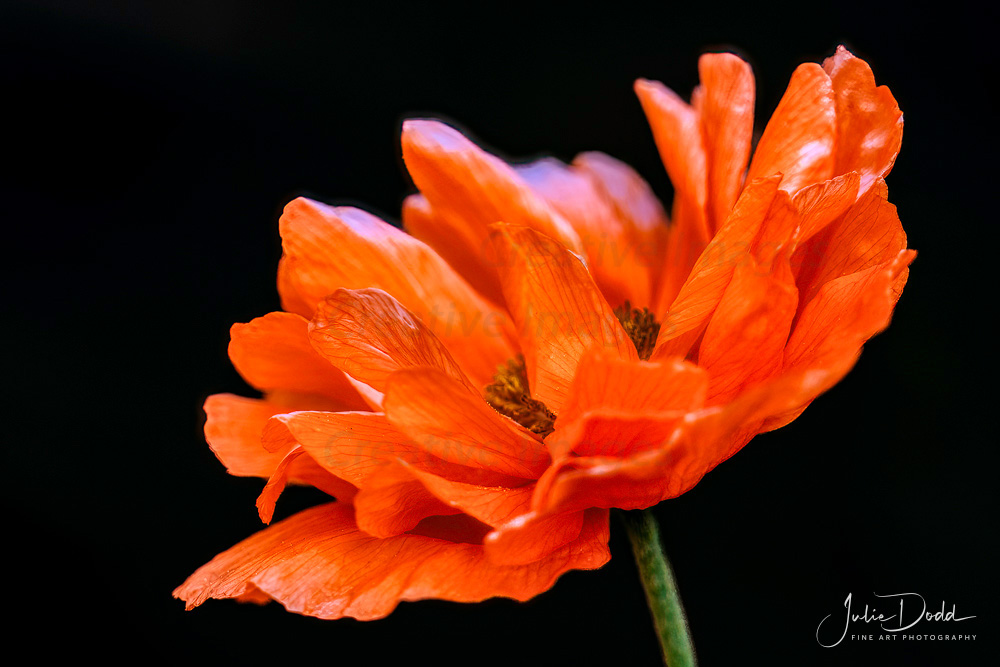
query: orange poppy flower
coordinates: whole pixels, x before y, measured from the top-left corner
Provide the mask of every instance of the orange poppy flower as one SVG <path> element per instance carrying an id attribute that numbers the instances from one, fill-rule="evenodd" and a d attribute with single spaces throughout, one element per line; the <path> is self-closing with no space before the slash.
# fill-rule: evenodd
<path id="1" fill-rule="evenodd" d="M 883 182 L 899 149 L 903 120 L 888 90 L 876 87 L 869 66 L 841 48 L 826 64 L 800 66 L 751 156 L 754 86 L 748 64 L 727 53 L 701 57 L 701 84 L 688 105 L 660 84 L 640 80 L 636 87 L 675 189 L 672 226 L 645 182 L 629 167 L 603 154 L 583 153 L 570 166 L 551 159 L 511 167 L 440 122 L 411 120 L 403 127 L 403 158 L 420 192 L 405 201 L 402 219 L 411 236 L 361 210 L 295 199 L 280 220 L 284 253 L 277 278 L 284 311 L 233 327 L 230 354 L 235 367 L 265 398 L 209 397 L 206 440 L 232 474 L 269 478 L 257 505 L 265 523 L 287 482 L 309 484 L 335 495 L 338 501 L 289 517 L 219 555 L 174 592 L 192 608 L 210 597 L 280 602 L 290 610 L 323 618 L 385 616 L 402 600 L 433 598 L 470 602 L 498 595 L 523 600 L 544 591 L 566 570 L 596 568 L 607 562 L 608 508 L 645 508 L 682 493 L 759 432 L 783 426 L 851 368 L 864 342 L 887 324 L 913 256 Z"/>

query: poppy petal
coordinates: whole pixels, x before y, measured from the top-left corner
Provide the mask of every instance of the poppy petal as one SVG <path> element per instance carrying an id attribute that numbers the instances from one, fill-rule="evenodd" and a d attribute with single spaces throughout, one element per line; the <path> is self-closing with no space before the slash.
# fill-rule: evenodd
<path id="1" fill-rule="evenodd" d="M 798 304 L 798 295 L 791 272 L 786 263 L 779 263 L 771 273 L 763 272 L 753 260 L 737 266 L 730 283 L 707 327 L 699 350 L 698 364 L 708 372 L 710 378 L 707 401 L 709 405 L 728 401 L 741 391 L 761 382 L 781 367 L 783 352 Z"/>
<path id="2" fill-rule="evenodd" d="M 836 115 L 832 85 L 826 72 L 816 63 L 806 63 L 798 67 L 793 74 L 785 93 L 770 119 L 758 143 L 746 180 L 784 174 L 780 188 L 792 192 L 806 185 L 827 180 L 833 175 L 836 132 Z"/>
<path id="3" fill-rule="evenodd" d="M 505 297 L 518 331 L 525 357 L 531 394 L 558 414 L 563 406 L 579 360 L 590 349 L 596 347 L 624 359 L 639 360 L 635 348 L 580 259 L 556 242 L 528 228 L 497 224 L 493 233 Z"/>
<path id="4" fill-rule="evenodd" d="M 414 194 L 405 198 L 402 207 L 402 221 L 404 229 L 410 234 L 430 246 L 475 289 L 494 304 L 503 305 L 503 298 L 492 255 L 492 248 L 488 242 L 483 246 L 484 239 L 472 233 L 470 227 L 454 215 L 434 208 L 422 194 Z"/>
<path id="5" fill-rule="evenodd" d="M 887 87 L 875 85 L 874 75 L 866 62 L 854 56 L 844 46 L 839 46 L 834 56 L 825 60 L 823 66 L 832 82 L 836 107 L 837 131 L 835 173 L 858 171 L 861 176 L 861 192 L 866 191 L 877 179 L 885 177 L 891 169 L 902 144 L 903 117 L 896 101 Z"/>
<path id="6" fill-rule="evenodd" d="M 286 408 L 263 400 L 240 397 L 230 394 L 218 394 L 207 397 L 204 407 L 207 417 L 204 434 L 212 450 L 233 476 L 270 478 L 294 443 L 285 441 L 279 449 L 269 450 L 264 446 L 262 435 L 268 420 L 275 415 L 284 412 Z M 354 487 L 324 470 L 309 457 L 299 457 L 288 469 L 288 479 L 294 483 L 314 486 L 339 499 L 349 501 L 357 491 Z"/>
<path id="7" fill-rule="evenodd" d="M 512 330 L 505 314 L 477 293 L 438 255 L 427 245 L 369 213 L 352 207 L 332 207 L 299 197 L 287 205 L 280 221 L 284 255 L 281 269 L 286 275 L 281 288 L 292 288 L 298 302 L 290 302 L 282 290 L 283 304 L 287 310 L 307 303 L 304 316 L 311 318 L 318 303 L 338 289 L 379 288 L 390 294 L 427 326 L 462 365 L 476 384 L 488 384 L 496 367 L 514 355 Z"/>
<path id="8" fill-rule="evenodd" d="M 387 418 L 391 424 L 429 454 L 446 461 L 463 466 L 531 479 L 537 478 L 549 463 L 549 457 L 544 445 L 525 429 L 497 412 L 482 399 L 460 383 L 434 368 L 425 367 L 400 370 L 389 377 L 384 402 Z"/>
<path id="9" fill-rule="evenodd" d="M 555 239 L 576 252 L 583 252 L 579 238 L 571 226 L 538 196 L 530 188 L 505 161 L 484 151 L 458 131 L 438 121 L 430 120 L 406 120 L 402 128 L 402 148 L 404 163 L 414 182 L 433 207 L 452 214 L 469 226 L 471 238 L 477 239 L 476 248 L 487 247 L 488 226 L 499 221 L 531 227 Z"/>
<path id="10" fill-rule="evenodd" d="M 894 205 L 888 202 L 883 180 L 870 187 L 843 216 L 829 225 L 793 253 L 792 262 L 798 270 L 796 281 L 800 288 L 802 305 L 809 302 L 827 281 L 891 261 L 906 247 L 907 240 Z"/>
<path id="11" fill-rule="evenodd" d="M 635 362 L 625 361 L 592 351 L 581 359 L 577 374 L 571 386 L 567 401 L 559 416 L 560 420 L 571 421 L 592 410 L 603 408 L 626 410 L 642 413 L 698 409 L 704 403 L 708 382 L 705 370 L 680 358 L 672 358 L 657 362 Z"/>
<path id="12" fill-rule="evenodd" d="M 731 53 L 703 54 L 698 62 L 702 93 L 697 99 L 707 167 L 708 219 L 709 230 L 714 233 L 724 224 L 737 199 L 741 189 L 750 153 L 753 129 L 755 90 L 754 78 L 749 64 Z"/>
<path id="13" fill-rule="evenodd" d="M 185 601 L 188 610 L 211 598 L 233 598 L 252 594 L 256 588 L 282 604 L 290 611 L 326 619 L 350 617 L 365 621 L 387 616 L 400 601 L 433 598 L 472 603 L 492 597 L 507 597 L 524 601 L 550 588 L 561 574 L 572 569 L 594 569 L 606 563 L 610 556 L 607 548 L 608 526 L 607 512 L 589 512 L 579 537 L 542 560 L 518 567 L 492 564 L 481 546 L 414 535 L 402 535 L 380 540 L 358 531 L 350 506 L 334 503 L 309 509 L 271 526 L 214 558 L 174 591 L 174 596 Z"/>
<path id="14" fill-rule="evenodd" d="M 584 525 L 585 511 L 580 511 L 547 516 L 542 516 L 532 512 L 520 516 L 487 535 L 484 541 L 484 549 L 491 562 L 503 565 L 522 565 L 534 562 L 547 557 L 558 549 L 576 540 L 580 535 Z"/>
<path id="15" fill-rule="evenodd" d="M 403 368 L 418 366 L 432 366 L 440 369 L 450 376 L 468 385 L 469 381 L 445 347 L 420 320 L 384 291 L 376 289 L 350 290 L 341 289 L 322 301 L 309 327 L 309 338 L 315 348 L 327 361 L 356 379 L 380 392 L 384 392 L 386 378 L 392 373 Z"/>
<path id="16" fill-rule="evenodd" d="M 744 262 L 763 223 L 776 193 L 780 176 L 751 182 L 743 191 L 725 226 L 715 236 L 698 258 L 687 280 L 663 319 L 652 359 L 656 360 L 673 356 L 685 356 L 698 337 L 725 293 L 737 265 Z"/>
<path id="17" fill-rule="evenodd" d="M 444 516 L 457 514 L 460 510 L 451 507 L 430 493 L 420 481 L 416 479 L 406 467 L 395 462 L 381 468 L 370 477 L 354 499 L 357 524 L 361 530 L 375 537 L 385 538 L 401 534 L 414 528 L 422 520 L 430 516 Z"/>
<path id="18" fill-rule="evenodd" d="M 364 409 L 366 404 L 341 371 L 334 367 L 313 350 L 307 335 L 308 321 L 294 313 L 274 312 L 244 324 L 234 324 L 231 329 L 229 356 L 235 368 L 248 383 L 262 391 L 291 390 L 301 394 L 313 394 L 328 397 L 339 410 Z"/>
<path id="19" fill-rule="evenodd" d="M 532 188 L 541 197 L 565 218 L 579 234 L 590 272 L 608 300 L 614 303 L 623 303 L 627 300 L 637 303 L 648 303 L 650 281 L 648 268 L 637 261 L 630 249 L 633 245 L 622 220 L 618 218 L 614 207 L 589 173 L 580 169 L 575 165 L 567 165 L 553 158 L 544 158 L 537 161 L 517 166 L 517 172 Z"/>
<path id="20" fill-rule="evenodd" d="M 578 455 L 599 457 L 606 456 L 626 457 L 638 452 L 660 447 L 669 439 L 677 424 L 687 413 L 679 410 L 663 412 L 644 412 L 606 408 L 600 408 L 585 413 L 573 421 L 560 423 L 556 430 L 546 441 L 554 458 L 560 459 L 572 452 Z"/>
<path id="21" fill-rule="evenodd" d="M 701 129 L 701 120 L 697 111 L 661 83 L 642 79 L 635 81 L 634 90 L 639 99 L 651 129 L 662 160 L 675 190 L 675 213 L 673 217 L 675 225 L 683 224 L 692 226 L 691 236 L 706 244 L 710 240 L 711 234 L 704 213 L 707 202 L 707 161 Z M 676 213 L 680 200 L 691 214 L 679 219 Z"/>

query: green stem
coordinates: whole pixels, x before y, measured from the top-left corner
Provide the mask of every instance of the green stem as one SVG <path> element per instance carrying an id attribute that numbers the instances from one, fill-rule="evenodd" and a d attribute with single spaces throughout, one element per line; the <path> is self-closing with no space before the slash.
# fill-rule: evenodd
<path id="1" fill-rule="evenodd" d="M 697 662 L 687 622 L 672 570 L 661 546 L 657 521 L 650 510 L 623 512 L 624 520 L 648 604 L 658 636 L 665 664 L 669 667 L 694 667 Z"/>

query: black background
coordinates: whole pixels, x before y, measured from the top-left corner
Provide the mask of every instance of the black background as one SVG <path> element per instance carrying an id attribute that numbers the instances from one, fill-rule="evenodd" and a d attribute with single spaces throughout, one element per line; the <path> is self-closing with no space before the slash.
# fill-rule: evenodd
<path id="1" fill-rule="evenodd" d="M 487 146 L 515 158 L 603 150 L 633 165 L 668 202 L 671 190 L 630 84 L 638 76 L 656 78 L 686 96 L 697 82 L 697 56 L 707 49 L 733 48 L 753 64 L 758 83 L 758 127 L 775 106 L 795 65 L 824 58 L 843 42 L 871 63 L 879 83 L 889 84 L 906 116 L 903 150 L 887 183 L 918 256 L 890 329 L 870 342 L 855 370 L 792 425 L 758 438 L 687 493 L 656 508 L 680 583 L 702 664 L 976 664 L 997 653 L 996 444 L 993 399 L 993 254 L 983 238 L 996 223 L 989 202 L 995 191 L 993 108 L 988 102 L 999 69 L 990 34 L 998 18 L 951 3 L 934 11 L 831 3 L 778 10 L 699 3 L 545 9 L 525 5 L 453 6 L 233 2 L 5 3 L 0 11 L 0 62 L 5 138 L 0 160 L 7 296 L 3 299 L 6 607 L 16 613 L 14 632 L 36 655 L 248 662 L 291 661 L 469 664 L 656 664 L 657 648 L 620 523 L 613 523 L 612 561 L 600 571 L 568 573 L 551 590 L 528 603 L 404 603 L 387 620 L 323 622 L 267 607 L 213 601 L 188 614 L 169 592 L 204 561 L 261 528 L 254 505 L 261 481 L 229 477 L 203 442 L 201 403 L 210 392 L 252 394 L 225 358 L 229 326 L 280 308 L 273 280 L 280 249 L 276 223 L 281 207 L 296 194 L 362 205 L 394 221 L 410 185 L 398 155 L 401 118 L 427 114 L 455 120 Z M 852 592 L 856 599 L 909 590 L 978 618 L 953 625 L 922 623 L 914 632 L 976 633 L 975 643 L 844 643 L 830 650 L 817 646 L 816 625 Z M 321 500 L 315 492 L 292 488 L 278 505 L 278 519 Z"/>

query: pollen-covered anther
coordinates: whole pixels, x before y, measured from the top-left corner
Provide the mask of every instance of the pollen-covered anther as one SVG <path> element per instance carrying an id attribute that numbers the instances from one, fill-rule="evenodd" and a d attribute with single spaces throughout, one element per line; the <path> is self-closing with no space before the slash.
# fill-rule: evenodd
<path id="1" fill-rule="evenodd" d="M 485 399 L 494 409 L 544 438 L 554 431 L 555 414 L 543 403 L 530 397 L 524 357 L 520 355 L 498 367 L 493 383 L 485 388 Z"/>
<path id="2" fill-rule="evenodd" d="M 632 308 L 629 300 L 613 311 L 627 334 L 635 345 L 640 360 L 648 360 L 654 351 L 661 325 L 656 320 L 655 315 L 646 308 Z"/>

